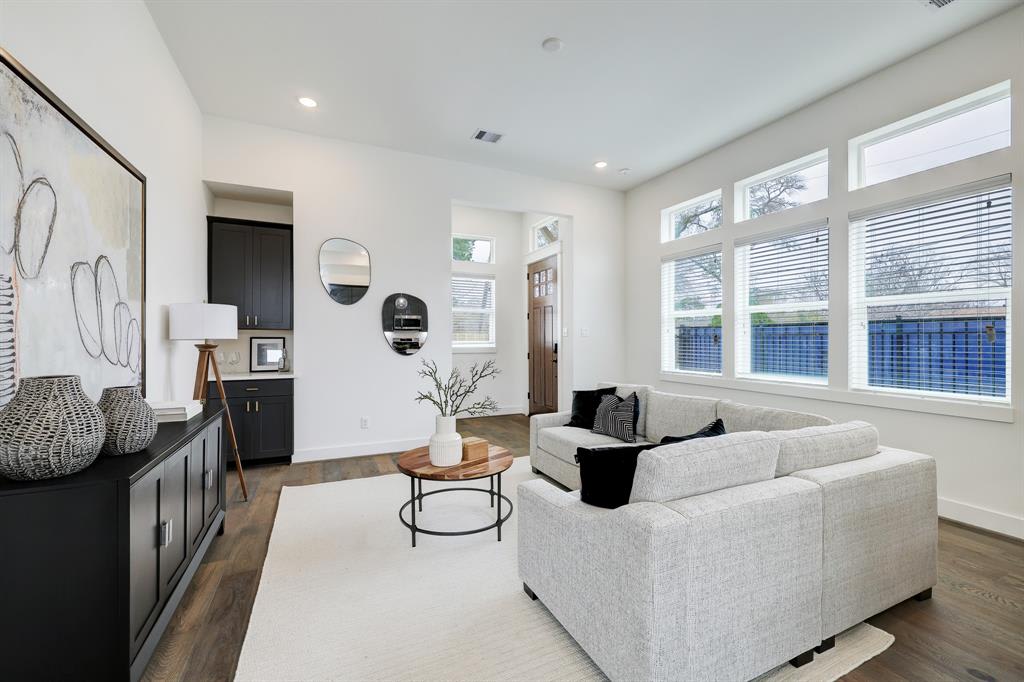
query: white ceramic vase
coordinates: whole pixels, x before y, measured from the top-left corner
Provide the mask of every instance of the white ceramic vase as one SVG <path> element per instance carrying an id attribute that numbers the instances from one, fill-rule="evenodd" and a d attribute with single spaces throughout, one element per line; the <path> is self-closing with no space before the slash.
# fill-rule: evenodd
<path id="1" fill-rule="evenodd" d="M 431 437 L 429 443 L 429 457 L 432 465 L 440 467 L 449 467 L 460 463 L 462 459 L 462 436 L 456 432 L 456 418 L 438 415 L 436 419 L 435 433 Z"/>

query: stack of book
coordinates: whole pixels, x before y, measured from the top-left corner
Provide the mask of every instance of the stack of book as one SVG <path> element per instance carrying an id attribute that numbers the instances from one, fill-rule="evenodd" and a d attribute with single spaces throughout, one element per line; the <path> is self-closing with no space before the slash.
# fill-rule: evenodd
<path id="1" fill-rule="evenodd" d="M 189 400 L 185 401 L 171 401 L 161 402 L 151 401 L 150 404 L 155 414 L 158 423 L 186 421 L 200 414 L 203 409 L 202 403 L 198 400 Z"/>

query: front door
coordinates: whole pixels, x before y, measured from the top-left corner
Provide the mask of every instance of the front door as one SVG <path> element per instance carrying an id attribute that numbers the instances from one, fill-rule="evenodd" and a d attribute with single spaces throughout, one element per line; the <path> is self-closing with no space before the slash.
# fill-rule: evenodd
<path id="1" fill-rule="evenodd" d="M 558 340 L 558 287 L 557 256 L 552 256 L 527 266 L 529 343 L 528 359 L 529 369 L 529 414 L 557 412 L 558 407 L 557 395 L 558 391 L 557 370 Z"/>

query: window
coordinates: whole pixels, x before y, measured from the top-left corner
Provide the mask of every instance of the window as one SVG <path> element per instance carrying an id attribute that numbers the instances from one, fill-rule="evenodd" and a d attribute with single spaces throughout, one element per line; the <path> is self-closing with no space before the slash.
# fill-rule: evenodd
<path id="1" fill-rule="evenodd" d="M 822 199 L 828 197 L 828 154 L 826 149 L 738 182 L 735 188 L 737 222 L 777 212 Z"/>
<path id="2" fill-rule="evenodd" d="M 662 262 L 662 366 L 663 370 L 722 374 L 722 350 L 721 319 L 722 308 L 721 251 L 713 251 Z"/>
<path id="3" fill-rule="evenodd" d="M 534 226 L 534 249 L 542 248 L 559 240 L 559 219 L 553 218 Z"/>
<path id="4" fill-rule="evenodd" d="M 662 242 L 665 242 L 700 233 L 720 227 L 722 220 L 722 202 L 721 189 L 671 207 L 662 211 Z"/>
<path id="5" fill-rule="evenodd" d="M 1009 400 L 1010 318 L 1012 254 L 1011 229 L 1012 200 L 1008 176 L 998 181 L 906 207 L 874 213 L 856 220 L 851 227 L 851 386 L 855 388 L 1003 400 Z"/>
<path id="6" fill-rule="evenodd" d="M 901 177 L 1010 146 L 1010 81 L 996 85 L 858 137 L 849 141 L 850 179 L 849 185 L 851 190 Z"/>
<path id="7" fill-rule="evenodd" d="M 452 261 L 484 263 L 494 263 L 494 240 L 490 238 L 453 235 L 452 240 Z"/>
<path id="8" fill-rule="evenodd" d="M 494 279 L 489 277 L 452 276 L 452 342 L 454 347 L 494 347 L 496 342 L 495 329 L 495 304 Z"/>
<path id="9" fill-rule="evenodd" d="M 736 250 L 736 375 L 742 376 L 824 383 L 828 375 L 829 291 L 829 264 L 828 225 L 739 245 Z"/>

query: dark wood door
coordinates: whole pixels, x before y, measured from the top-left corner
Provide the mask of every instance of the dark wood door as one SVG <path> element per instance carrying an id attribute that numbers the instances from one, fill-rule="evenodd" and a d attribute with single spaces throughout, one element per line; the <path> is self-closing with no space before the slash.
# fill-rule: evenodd
<path id="1" fill-rule="evenodd" d="M 129 495 L 129 540 L 130 574 L 129 599 L 130 653 L 133 658 L 140 648 L 159 614 L 161 585 L 160 574 L 159 532 L 160 522 L 160 499 L 163 468 L 159 465 L 131 487 Z"/>
<path id="2" fill-rule="evenodd" d="M 292 426 L 293 398 L 289 396 L 268 396 L 255 400 L 254 423 L 252 434 L 252 457 L 259 458 L 285 457 L 292 455 Z"/>
<path id="3" fill-rule="evenodd" d="M 188 533 L 188 539 L 191 553 L 195 552 L 201 542 L 204 535 L 205 524 L 204 502 L 206 472 L 205 467 L 206 451 L 209 446 L 205 432 L 192 440 L 189 461 L 189 484 Z"/>
<path id="4" fill-rule="evenodd" d="M 558 379 L 557 366 L 558 344 L 558 313 L 559 281 L 556 255 L 528 265 L 527 281 L 528 299 L 529 349 L 528 353 L 529 375 L 529 414 L 558 411 Z"/>
<path id="5" fill-rule="evenodd" d="M 204 527 L 209 527 L 221 506 L 222 483 L 221 478 L 223 468 L 221 443 L 222 439 L 223 421 L 216 421 L 208 427 L 205 437 L 206 444 L 204 466 L 205 473 L 203 503 Z"/>
<path id="6" fill-rule="evenodd" d="M 259 329 L 288 329 L 292 328 L 291 257 L 291 231 L 285 229 L 258 227 L 253 229 L 253 286 L 252 301 L 253 327 Z"/>
<path id="7" fill-rule="evenodd" d="M 177 584 L 188 564 L 190 545 L 187 528 L 189 461 L 191 454 L 191 445 L 187 445 L 166 459 L 163 464 L 164 470 L 161 484 L 160 505 L 160 515 L 161 519 L 159 556 L 161 581 L 160 598 L 161 603 L 165 602 Z"/>
<path id="8" fill-rule="evenodd" d="M 227 304 L 237 306 L 239 328 L 250 328 L 254 326 L 252 317 L 253 301 L 253 230 L 252 226 L 227 223 L 211 222 L 209 226 L 209 299 L 211 303 Z"/>

